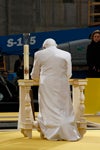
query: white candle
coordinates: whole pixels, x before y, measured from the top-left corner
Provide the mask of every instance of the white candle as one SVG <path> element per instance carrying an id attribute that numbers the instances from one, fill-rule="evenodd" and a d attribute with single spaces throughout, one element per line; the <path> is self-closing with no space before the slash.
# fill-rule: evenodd
<path id="1" fill-rule="evenodd" d="M 25 44 L 27 45 L 24 45 L 24 79 L 29 79 L 29 45 Z"/>

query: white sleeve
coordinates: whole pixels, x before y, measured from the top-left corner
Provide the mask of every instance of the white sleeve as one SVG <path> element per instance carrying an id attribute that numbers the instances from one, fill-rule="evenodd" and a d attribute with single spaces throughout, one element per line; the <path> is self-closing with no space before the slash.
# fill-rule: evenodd
<path id="1" fill-rule="evenodd" d="M 72 67 L 71 54 L 69 52 L 68 59 L 67 64 L 68 62 L 67 69 L 67 77 L 70 78 L 71 78 L 72 74 Z"/>
<path id="2" fill-rule="evenodd" d="M 37 54 L 38 53 L 35 53 L 34 58 L 33 66 L 32 70 L 30 74 L 32 79 L 39 79 L 40 73 L 40 67 L 39 58 Z"/>

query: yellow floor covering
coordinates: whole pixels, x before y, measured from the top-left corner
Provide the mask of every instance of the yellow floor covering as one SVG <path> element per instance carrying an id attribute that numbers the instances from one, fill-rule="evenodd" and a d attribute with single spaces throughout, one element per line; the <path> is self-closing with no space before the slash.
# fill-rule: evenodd
<path id="1" fill-rule="evenodd" d="M 3 131 L 0 131 L 0 150 L 32 150 L 81 150 L 100 150 L 100 130 L 87 130 L 86 134 L 84 136 L 81 140 L 76 142 L 60 141 L 49 141 L 45 139 L 41 139 L 39 135 L 39 132 L 35 130 L 32 134 L 32 139 L 27 139 L 29 138 L 23 137 L 23 135 L 19 132 L 21 131 L 13 130 L 5 131 L 7 130 Z"/>
<path id="2" fill-rule="evenodd" d="M 4 113 L 0 113 L 0 121 L 17 121 L 18 119 L 18 112 L 2 112 Z"/>
<path id="3" fill-rule="evenodd" d="M 100 115 L 91 115 L 88 114 L 84 115 L 87 121 L 95 122 L 96 123 L 100 123 Z"/>
<path id="4" fill-rule="evenodd" d="M 32 139 L 27 139 L 29 138 L 23 137 L 23 135 L 19 132 L 21 131 L 15 130 L 0 130 L 0 150 L 19 150 L 17 149 L 26 150 L 81 150 L 86 150 L 90 149 L 92 150 L 97 149 L 95 150 L 100 150 L 100 130 L 94 130 L 90 128 L 89 131 L 87 128 L 87 131 L 83 138 L 79 141 L 77 142 L 59 141 L 49 141 L 45 139 L 41 139 L 39 134 L 40 133 L 35 130 L 33 130 L 32 137 Z M 0 113 L 0 121 L 5 120 L 3 121 L 12 120 L 17 121 L 18 119 L 18 112 L 13 112 L 11 113 Z M 96 123 L 100 123 L 100 116 L 94 115 L 88 115 L 86 114 L 85 116 L 86 120 L 92 122 Z M 35 114 L 37 117 L 37 112 Z"/>
<path id="5" fill-rule="evenodd" d="M 87 124 L 87 129 L 100 129 L 100 115 L 86 114 L 83 116 L 86 118 Z M 14 121 L 14 122 L 18 121 L 18 112 L 7 112 L 9 113 L 6 112 L 4 113 L 0 113 L 0 122 L 9 122 L 9 123 Z M 35 116 L 37 117 L 38 112 L 35 112 Z"/>
<path id="6" fill-rule="evenodd" d="M 18 112 L 0 112 L 0 121 L 17 121 L 18 119 Z M 37 117 L 38 112 L 35 112 L 35 116 Z"/>
<path id="7" fill-rule="evenodd" d="M 2 112 L 4 113 L 0 113 L 0 121 L 17 121 L 18 119 L 18 112 Z M 84 115 L 87 121 L 92 121 L 93 122 L 100 123 L 100 115 L 88 114 L 86 114 Z M 35 116 L 37 117 L 38 112 L 35 112 Z"/>

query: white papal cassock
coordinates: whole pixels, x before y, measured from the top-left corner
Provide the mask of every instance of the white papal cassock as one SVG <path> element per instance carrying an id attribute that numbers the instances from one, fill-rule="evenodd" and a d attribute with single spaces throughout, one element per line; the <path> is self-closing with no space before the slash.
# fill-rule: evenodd
<path id="1" fill-rule="evenodd" d="M 75 120 L 71 98 L 69 82 L 69 78 L 71 77 L 72 68 L 71 63 L 71 57 L 70 53 L 64 51 L 57 48 L 55 47 L 57 46 L 50 44 L 46 49 L 42 50 L 39 51 L 35 53 L 34 60 L 33 68 L 31 74 L 31 79 L 35 79 L 39 78 L 39 89 L 38 98 L 39 104 L 39 112 L 37 121 L 38 121 L 42 134 L 43 132 L 44 137 L 50 140 L 64 140 L 75 141 L 79 139 L 80 139 L 80 135 L 79 135 L 75 121 Z"/>

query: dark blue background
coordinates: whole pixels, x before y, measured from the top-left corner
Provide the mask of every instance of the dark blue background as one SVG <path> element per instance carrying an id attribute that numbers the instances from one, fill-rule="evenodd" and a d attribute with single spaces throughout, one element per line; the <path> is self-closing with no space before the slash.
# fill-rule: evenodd
<path id="1" fill-rule="evenodd" d="M 34 44 L 30 44 L 30 55 L 33 55 L 35 51 L 36 51 L 41 48 L 43 43 L 45 39 L 50 38 L 52 38 L 56 40 L 57 44 L 65 43 L 76 40 L 83 39 L 88 39 L 90 34 L 95 30 L 99 29 L 100 31 L 100 26 L 96 27 L 94 27 L 82 28 L 66 30 L 51 31 L 47 32 L 42 32 L 30 33 L 30 37 L 35 36 L 36 38 L 35 37 L 36 43 Z M 0 36 L 0 52 L 5 55 L 19 55 L 23 54 L 23 34 L 19 34 L 17 35 L 12 35 L 4 36 Z M 20 46 L 18 46 L 15 44 L 13 46 L 9 47 L 7 46 L 7 42 L 9 39 L 13 39 L 15 43 L 20 37 L 21 39 L 22 37 L 22 45 Z"/>

